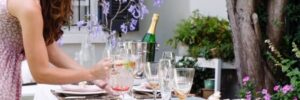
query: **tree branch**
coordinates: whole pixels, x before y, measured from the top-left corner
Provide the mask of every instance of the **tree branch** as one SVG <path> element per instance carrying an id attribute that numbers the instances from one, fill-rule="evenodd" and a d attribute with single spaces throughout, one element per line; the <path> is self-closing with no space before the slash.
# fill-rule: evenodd
<path id="1" fill-rule="evenodd" d="M 121 9 L 121 5 L 122 1 L 120 0 L 119 1 L 119 6 L 117 11 L 113 18 L 110 20 L 110 28 L 109 28 L 111 32 L 112 28 L 113 20 L 117 17 Z"/>
<path id="2" fill-rule="evenodd" d="M 258 44 L 259 43 L 260 43 L 260 47 L 262 47 L 262 40 L 261 35 L 261 31 L 259 23 L 258 16 L 256 13 L 253 13 L 252 16 L 252 20 L 255 33 L 255 37 L 257 37 Z"/>
<path id="3" fill-rule="evenodd" d="M 284 16 L 283 11 L 284 13 L 284 8 L 286 5 L 287 4 L 287 0 L 269 0 L 268 7 L 268 19 L 267 30 L 267 34 L 270 39 L 270 40 L 277 49 L 280 42 L 280 41 L 284 32 Z"/>
<path id="4" fill-rule="evenodd" d="M 125 11 L 126 9 L 127 11 L 127 9 L 132 2 L 135 2 L 133 1 L 129 1 L 125 8 L 124 8 L 118 13 L 121 13 Z"/>

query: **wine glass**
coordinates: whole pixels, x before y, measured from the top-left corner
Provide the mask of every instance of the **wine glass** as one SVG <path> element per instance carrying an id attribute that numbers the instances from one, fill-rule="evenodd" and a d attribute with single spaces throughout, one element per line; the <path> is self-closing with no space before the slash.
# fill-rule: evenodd
<path id="1" fill-rule="evenodd" d="M 164 51 L 162 55 L 162 59 L 170 59 L 172 64 L 175 64 L 175 54 L 171 51 Z"/>
<path id="2" fill-rule="evenodd" d="M 174 90 L 176 94 L 179 98 L 180 100 L 184 100 L 189 92 L 190 92 L 193 82 L 193 81 L 195 70 L 194 68 L 177 68 L 175 69 L 174 70 Z"/>
<path id="3" fill-rule="evenodd" d="M 160 59 L 159 64 L 159 71 L 160 83 L 160 87 L 162 98 L 162 100 L 170 100 L 171 96 L 173 81 L 173 75 L 174 77 L 172 64 L 170 59 Z"/>
<path id="4" fill-rule="evenodd" d="M 157 94 L 157 90 L 158 90 L 160 86 L 159 85 L 159 78 L 158 71 L 159 69 L 156 63 L 153 63 L 147 62 L 146 67 L 145 65 L 144 71 L 146 78 L 148 82 L 149 87 L 153 90 L 154 98 L 154 100 L 156 100 Z"/>

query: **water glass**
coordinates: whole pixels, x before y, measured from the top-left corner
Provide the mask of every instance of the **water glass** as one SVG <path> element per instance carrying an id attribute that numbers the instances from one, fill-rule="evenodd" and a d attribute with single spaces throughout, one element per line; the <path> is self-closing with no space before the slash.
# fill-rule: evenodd
<path id="1" fill-rule="evenodd" d="M 160 59 L 159 64 L 159 71 L 160 83 L 160 87 L 162 98 L 162 100 L 169 100 L 171 99 L 171 95 L 173 84 L 173 68 L 171 62 L 171 60 L 169 59 Z"/>
<path id="2" fill-rule="evenodd" d="M 180 100 L 184 100 L 189 92 L 190 92 L 193 82 L 193 81 L 195 70 L 194 68 L 177 68 L 175 69 L 174 70 L 174 90 L 177 95 L 178 96 Z"/>
<path id="3" fill-rule="evenodd" d="M 137 61 L 137 67 L 135 71 L 135 77 L 138 78 L 142 78 L 143 74 L 144 67 L 147 65 L 146 57 L 147 49 L 147 43 L 145 42 L 136 42 L 137 44 L 137 48 L 136 50 L 138 58 Z"/>
<path id="4" fill-rule="evenodd" d="M 133 84 L 134 78 L 132 74 L 133 68 L 130 63 L 131 63 L 128 59 L 128 57 L 123 55 L 124 50 L 120 50 L 119 53 L 120 54 L 114 55 L 113 60 L 113 66 L 114 66 L 110 71 L 110 75 L 109 84 L 114 92 L 117 94 L 122 95 L 124 99 L 124 94 L 128 93 L 132 88 Z"/>
<path id="5" fill-rule="evenodd" d="M 148 83 L 151 88 L 152 90 L 153 88 L 154 100 L 156 100 L 157 93 L 157 89 L 158 90 L 160 86 L 159 85 L 159 76 L 158 71 L 159 73 L 159 68 L 156 63 L 152 63 L 148 62 L 144 69 L 144 72 Z"/>

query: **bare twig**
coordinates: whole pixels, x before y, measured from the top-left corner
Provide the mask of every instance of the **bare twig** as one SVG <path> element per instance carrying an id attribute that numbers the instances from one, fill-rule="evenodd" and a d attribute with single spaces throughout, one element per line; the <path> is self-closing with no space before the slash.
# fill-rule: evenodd
<path id="1" fill-rule="evenodd" d="M 127 11 L 127 9 L 132 2 L 135 2 L 133 1 L 129 1 L 125 8 L 124 8 L 118 13 L 121 13 L 125 11 L 126 9 Z"/>
<path id="2" fill-rule="evenodd" d="M 121 4 L 122 4 L 121 0 L 119 0 L 119 6 L 117 11 L 113 18 L 110 20 L 110 28 L 108 29 L 112 30 L 112 27 L 113 21 L 118 15 L 121 9 Z"/>

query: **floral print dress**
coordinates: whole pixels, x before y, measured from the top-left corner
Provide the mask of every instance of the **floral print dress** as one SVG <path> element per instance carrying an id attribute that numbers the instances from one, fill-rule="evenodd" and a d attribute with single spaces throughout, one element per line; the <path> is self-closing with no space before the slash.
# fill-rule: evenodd
<path id="1" fill-rule="evenodd" d="M 0 100 L 20 100 L 21 94 L 21 66 L 21 62 L 24 58 L 24 52 L 22 39 L 21 28 L 19 23 L 17 19 L 8 13 L 7 6 L 7 0 L 0 0 Z"/>

